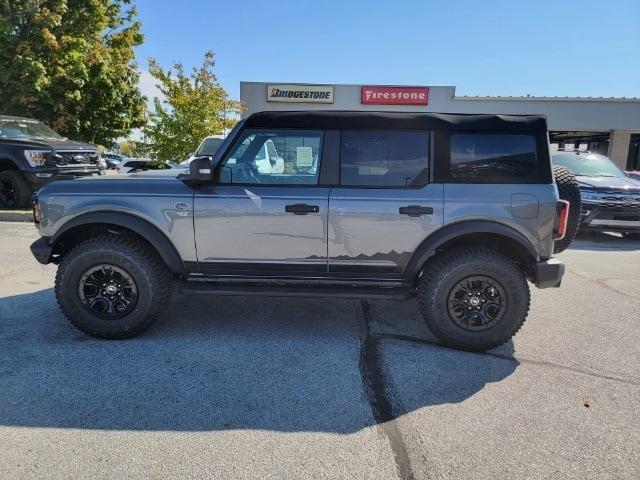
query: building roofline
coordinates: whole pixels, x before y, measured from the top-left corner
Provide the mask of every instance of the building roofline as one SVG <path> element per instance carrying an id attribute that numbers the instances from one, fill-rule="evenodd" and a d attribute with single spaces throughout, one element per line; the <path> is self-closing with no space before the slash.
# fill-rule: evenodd
<path id="1" fill-rule="evenodd" d="M 560 97 L 556 96 L 552 97 L 546 96 L 542 97 L 530 96 L 454 96 L 452 100 L 471 101 L 520 101 L 543 102 L 553 101 L 554 102 L 606 102 L 623 103 L 627 102 L 636 103 L 640 103 L 640 98 L 636 97 Z"/>

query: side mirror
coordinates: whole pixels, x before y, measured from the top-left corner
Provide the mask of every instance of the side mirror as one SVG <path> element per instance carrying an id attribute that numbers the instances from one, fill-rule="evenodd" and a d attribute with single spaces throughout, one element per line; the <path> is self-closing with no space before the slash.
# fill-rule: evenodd
<path id="1" fill-rule="evenodd" d="M 212 162 L 211 157 L 205 156 L 200 156 L 202 157 L 197 157 L 192 160 L 189 165 L 189 174 L 190 180 L 197 182 L 203 182 L 210 181 L 213 176 L 213 166 Z"/>

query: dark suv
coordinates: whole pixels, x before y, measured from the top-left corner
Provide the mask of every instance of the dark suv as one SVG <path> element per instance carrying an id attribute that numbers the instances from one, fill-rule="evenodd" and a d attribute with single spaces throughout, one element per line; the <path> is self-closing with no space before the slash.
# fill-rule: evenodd
<path id="1" fill-rule="evenodd" d="M 530 304 L 528 280 L 540 288 L 559 287 L 565 266 L 551 257 L 557 240 L 563 237 L 567 225 L 568 203 L 560 200 L 550 161 L 545 118 L 537 116 L 469 115 L 327 111 L 323 112 L 268 112 L 255 114 L 240 122 L 212 156 L 194 158 L 188 174 L 128 176 L 53 183 L 39 191 L 33 211 L 42 237 L 31 248 L 40 263 L 59 263 L 55 290 L 60 306 L 73 325 L 93 336 L 111 339 L 131 337 L 146 329 L 169 302 L 172 283 L 188 294 L 313 296 L 385 299 L 417 299 L 426 324 L 447 346 L 475 350 L 492 348 L 510 339 L 524 323 Z M 282 169 L 262 168 L 266 144 L 282 162 Z"/>
<path id="2" fill-rule="evenodd" d="M 107 167 L 96 148 L 90 145 L 69 140 L 62 137 L 41 122 L 33 119 L 7 116 L 0 116 L 0 208 L 21 208 L 30 206 L 32 193 L 43 185 L 55 180 L 71 179 L 99 174 Z"/>

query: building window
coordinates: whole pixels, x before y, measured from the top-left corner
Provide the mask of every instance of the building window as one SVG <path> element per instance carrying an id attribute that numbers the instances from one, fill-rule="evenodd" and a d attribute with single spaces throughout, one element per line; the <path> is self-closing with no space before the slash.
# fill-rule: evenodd
<path id="1" fill-rule="evenodd" d="M 423 131 L 375 131 L 360 130 L 356 131 L 341 131 L 341 170 L 340 168 L 341 186 L 386 187 L 418 187 L 426 184 L 428 177 L 429 149 L 429 132 Z"/>

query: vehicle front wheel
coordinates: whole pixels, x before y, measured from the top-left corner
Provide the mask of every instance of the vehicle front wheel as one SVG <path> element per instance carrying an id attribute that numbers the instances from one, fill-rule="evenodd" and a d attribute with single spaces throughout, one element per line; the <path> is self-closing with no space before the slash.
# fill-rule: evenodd
<path id="1" fill-rule="evenodd" d="M 427 326 L 442 343 L 453 348 L 472 351 L 481 351 L 496 347 L 504 343 L 514 336 L 526 320 L 530 303 L 530 293 L 524 273 L 508 258 L 493 249 L 481 247 L 470 247 L 453 250 L 444 254 L 427 265 L 418 287 L 418 302 L 421 313 Z"/>
<path id="2" fill-rule="evenodd" d="M 171 295 L 171 280 L 169 272 L 159 255 L 141 240 L 125 235 L 109 234 L 92 238 L 79 244 L 64 256 L 58 268 L 55 284 L 56 299 L 67 319 L 77 328 L 90 336 L 106 339 L 122 339 L 136 336 L 148 328 L 166 308 Z"/>
<path id="3" fill-rule="evenodd" d="M 29 207 L 33 190 L 29 183 L 21 172 L 16 170 L 8 170 L 0 172 L 0 208 L 22 208 Z"/>

